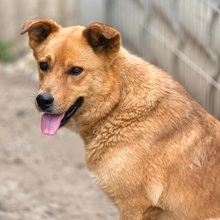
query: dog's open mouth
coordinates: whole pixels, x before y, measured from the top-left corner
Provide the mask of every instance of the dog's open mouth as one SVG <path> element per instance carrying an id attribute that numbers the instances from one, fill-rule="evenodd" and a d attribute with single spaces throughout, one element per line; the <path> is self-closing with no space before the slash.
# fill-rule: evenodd
<path id="1" fill-rule="evenodd" d="M 76 112 L 83 102 L 83 97 L 79 97 L 76 101 L 65 113 L 57 114 L 52 114 L 44 113 L 41 120 L 41 129 L 43 134 L 51 136 L 55 134 L 57 134 L 56 133 L 60 127 L 64 126 Z"/>

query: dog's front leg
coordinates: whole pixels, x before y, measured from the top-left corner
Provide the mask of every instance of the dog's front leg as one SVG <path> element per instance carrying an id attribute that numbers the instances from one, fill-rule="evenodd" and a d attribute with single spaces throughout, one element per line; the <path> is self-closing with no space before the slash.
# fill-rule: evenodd
<path id="1" fill-rule="evenodd" d="M 158 207 L 153 207 L 153 206 L 149 208 L 145 211 L 144 216 L 144 220 L 156 220 L 158 215 L 163 211 L 162 209 Z"/>
<path id="2" fill-rule="evenodd" d="M 143 213 L 141 211 L 137 210 L 133 211 L 135 210 L 129 210 L 129 208 L 126 210 L 120 211 L 120 220 L 145 220 L 144 217 Z"/>
<path id="3" fill-rule="evenodd" d="M 120 220 L 156 220 L 159 213 L 160 214 L 162 211 L 162 209 L 158 207 L 150 207 L 146 209 L 141 207 L 133 206 L 125 206 L 125 207 L 120 209 Z"/>
<path id="4" fill-rule="evenodd" d="M 158 213 L 151 213 L 148 215 L 143 215 L 143 213 L 136 212 L 134 213 L 135 212 L 130 213 L 127 211 L 126 213 L 124 212 L 120 214 L 120 220 L 156 220 L 156 216 L 157 218 Z"/>
<path id="5" fill-rule="evenodd" d="M 152 215 L 150 214 L 151 210 L 151 206 L 143 202 L 137 201 L 136 199 L 129 202 L 124 203 L 124 202 L 119 206 L 120 216 L 120 220 L 153 220 L 155 219 L 155 215 Z M 150 210 L 150 211 L 146 213 L 146 210 Z"/>

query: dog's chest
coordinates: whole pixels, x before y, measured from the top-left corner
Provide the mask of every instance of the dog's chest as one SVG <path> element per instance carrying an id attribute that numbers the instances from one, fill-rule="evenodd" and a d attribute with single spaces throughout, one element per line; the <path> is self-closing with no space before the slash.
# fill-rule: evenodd
<path id="1" fill-rule="evenodd" d="M 142 198 L 145 193 L 145 196 L 152 200 L 152 204 L 156 204 L 160 197 L 163 190 L 159 185 L 154 187 L 149 191 L 145 188 L 149 186 L 145 181 L 146 177 L 145 167 L 144 165 L 145 161 L 137 154 L 137 150 L 130 148 L 123 148 L 112 152 L 108 153 L 101 158 L 97 166 L 90 169 L 91 175 L 94 180 L 108 195 L 111 198 L 117 203 L 118 200 L 122 200 L 133 197 L 138 195 Z"/>
<path id="2" fill-rule="evenodd" d="M 107 193 L 109 197 L 113 199 L 117 205 L 117 201 L 125 200 L 129 198 L 138 196 L 138 197 L 146 199 L 151 202 L 151 204 L 156 206 L 160 200 L 161 196 L 163 192 L 163 186 L 157 182 L 146 182 L 146 178 L 143 166 L 130 158 L 128 158 L 128 155 L 123 154 L 123 156 L 119 154 L 117 157 L 107 162 L 97 170 L 89 173 L 95 182 L 99 185 L 101 189 Z"/>
<path id="3" fill-rule="evenodd" d="M 93 162 L 91 165 L 92 161 L 88 160 L 87 165 L 90 171 L 93 178 L 100 187 L 109 194 L 114 194 L 118 192 L 125 187 L 131 190 L 132 185 L 136 185 L 140 183 L 142 179 L 138 180 L 142 172 L 137 162 L 137 160 L 133 158 L 137 156 L 127 149 L 122 149 L 118 150 L 114 149 L 116 150 L 107 152 L 99 157 L 95 162 L 95 167 Z"/>
<path id="4" fill-rule="evenodd" d="M 153 205 L 157 204 L 158 200 L 159 200 L 163 190 L 163 187 L 159 184 L 157 180 L 153 181 L 151 177 L 148 182 L 149 159 L 147 155 L 147 147 L 141 147 L 147 144 L 146 143 L 142 143 L 140 139 L 135 142 L 129 141 L 125 141 L 122 135 L 120 142 L 117 138 L 117 132 L 115 138 L 112 134 L 113 141 L 109 136 L 113 132 L 106 132 L 106 139 L 103 135 L 103 129 L 102 134 L 95 137 L 91 143 L 86 147 L 86 160 L 87 166 L 93 178 L 98 185 L 114 200 L 118 198 L 126 199 L 139 194 L 140 197 L 148 197 L 151 201 Z M 154 174 L 159 171 L 154 169 L 155 170 Z M 149 186 L 151 190 L 146 190 Z M 100 140 L 101 135 L 104 139 Z"/>

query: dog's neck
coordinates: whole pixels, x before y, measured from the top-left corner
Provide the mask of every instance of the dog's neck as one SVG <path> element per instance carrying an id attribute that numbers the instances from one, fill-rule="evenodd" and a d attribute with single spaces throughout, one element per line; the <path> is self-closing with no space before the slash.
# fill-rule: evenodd
<path id="1" fill-rule="evenodd" d="M 122 48 L 114 62 L 111 67 L 111 74 L 117 74 L 116 80 L 112 86 L 111 92 L 107 96 L 103 98 L 102 94 L 100 94 L 99 100 L 90 100 L 89 103 L 87 102 L 88 107 L 84 106 L 84 108 L 76 114 L 76 120 L 79 126 L 80 133 L 85 142 L 87 143 L 94 138 L 100 127 L 103 127 L 104 122 L 108 121 L 108 118 L 115 119 L 127 122 L 128 119 L 133 120 L 144 116 L 154 109 L 158 101 L 155 97 L 160 96 L 159 92 L 158 92 L 152 96 L 150 95 L 155 92 L 155 83 L 148 80 L 148 75 L 146 74 L 147 68 L 151 68 L 151 65 L 147 63 L 143 60 L 132 55 L 124 49 Z M 139 69 L 140 63 L 144 63 L 146 70 Z M 96 106 L 97 103 L 102 103 L 98 106 Z M 149 97 L 154 97 L 154 100 L 153 100 Z M 140 86 L 144 88 L 140 90 Z M 136 105 L 140 102 L 140 106 Z M 155 75 L 155 80 L 156 82 L 156 73 Z M 145 99 L 145 102 L 142 100 Z"/>

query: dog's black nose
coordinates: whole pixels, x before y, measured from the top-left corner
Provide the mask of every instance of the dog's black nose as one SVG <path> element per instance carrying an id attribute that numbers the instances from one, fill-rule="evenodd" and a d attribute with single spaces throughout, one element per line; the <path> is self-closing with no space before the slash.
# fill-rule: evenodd
<path id="1" fill-rule="evenodd" d="M 48 110 L 52 105 L 54 100 L 53 96 L 51 94 L 43 93 L 41 94 L 39 94 L 36 98 L 37 104 L 39 107 L 40 108 L 44 111 L 44 110 Z"/>

